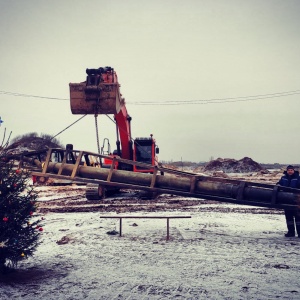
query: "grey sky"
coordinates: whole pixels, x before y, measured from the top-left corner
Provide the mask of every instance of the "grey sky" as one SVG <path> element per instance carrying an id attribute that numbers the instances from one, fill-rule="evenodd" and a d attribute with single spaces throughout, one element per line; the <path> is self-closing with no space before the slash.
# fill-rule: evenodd
<path id="1" fill-rule="evenodd" d="M 85 69 L 103 66 L 112 66 L 116 70 L 132 121 L 132 132 L 134 137 L 154 135 L 160 148 L 160 160 L 176 160 L 207 161 L 211 157 L 223 157 L 239 159 L 248 156 L 260 162 L 299 163 L 299 154 L 300 42 L 300 2 L 296 0 L 250 0 L 224 0 L 146 1 L 140 0 L 116 1 L 8 1 L 0 0 L 0 91 L 12 92 L 50 97 L 69 98 L 69 83 L 85 81 Z M 81 116 L 71 114 L 69 101 L 12 96 L 0 93 L 0 115 L 4 121 L 0 129 L 0 138 L 5 127 L 15 135 L 31 132 L 41 132 L 55 135 Z M 73 142 L 75 149 L 97 151 L 94 118 L 91 114 L 57 137 L 65 144 Z M 278 93 L 298 90 L 296 95 L 247 101 L 201 104 L 187 104 L 192 100 L 235 98 L 257 95 Z M 109 136 L 111 146 L 115 146 L 115 125 L 104 115 L 99 117 L 100 141 Z M 186 104 L 165 105 L 167 101 L 186 101 Z M 140 105 L 147 101 L 154 101 L 154 105 Z"/>

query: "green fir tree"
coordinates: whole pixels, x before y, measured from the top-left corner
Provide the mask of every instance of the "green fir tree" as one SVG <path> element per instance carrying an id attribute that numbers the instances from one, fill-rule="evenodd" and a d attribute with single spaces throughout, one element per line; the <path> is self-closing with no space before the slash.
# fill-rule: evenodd
<path id="1" fill-rule="evenodd" d="M 16 168 L 14 161 L 9 160 L 5 150 L 0 150 L 0 273 L 4 273 L 13 268 L 16 268 L 19 262 L 33 255 L 39 243 L 39 238 L 43 229 L 40 224 L 41 219 L 35 216 L 37 193 L 34 189 L 34 187 L 30 182 L 30 171 Z"/>

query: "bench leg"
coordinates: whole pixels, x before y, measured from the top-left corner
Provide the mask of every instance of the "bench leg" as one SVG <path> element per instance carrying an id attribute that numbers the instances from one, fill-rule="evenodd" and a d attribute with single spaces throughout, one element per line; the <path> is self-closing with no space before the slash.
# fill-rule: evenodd
<path id="1" fill-rule="evenodd" d="M 122 236 L 122 218 L 120 218 L 119 229 L 119 236 Z"/>
<path id="2" fill-rule="evenodd" d="M 169 218 L 167 218 L 167 238 L 165 239 L 169 240 Z"/>

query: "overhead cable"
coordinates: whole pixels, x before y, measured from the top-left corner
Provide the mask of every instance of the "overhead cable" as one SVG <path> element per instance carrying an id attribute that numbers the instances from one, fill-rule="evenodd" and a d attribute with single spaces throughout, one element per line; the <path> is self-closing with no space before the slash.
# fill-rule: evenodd
<path id="1" fill-rule="evenodd" d="M 24 97 L 33 98 L 47 99 L 52 100 L 61 100 L 65 101 L 70 99 L 64 98 L 51 97 L 41 96 L 33 95 L 20 93 L 4 91 L 0 91 L 0 95 L 1 94 L 12 96 Z"/>
<path id="2" fill-rule="evenodd" d="M 232 97 L 224 98 L 218 98 L 206 99 L 179 101 L 181 100 L 165 101 L 161 102 L 157 101 L 137 102 L 130 102 L 130 104 L 139 105 L 172 105 L 193 104 L 209 104 L 222 103 L 231 102 L 248 101 L 252 101 L 265 99 L 276 98 L 295 95 L 300 94 L 300 90 L 296 90 L 294 91 L 284 92 L 269 94 L 265 94 L 249 96 Z"/>
<path id="3" fill-rule="evenodd" d="M 300 94 L 300 90 L 296 90 L 292 91 L 264 94 L 255 95 L 247 96 L 232 97 L 220 98 L 201 99 L 191 100 L 180 100 L 158 101 L 132 101 L 127 104 L 134 105 L 182 105 L 217 104 L 222 103 L 237 102 L 254 101 L 268 99 L 278 98 L 296 95 Z M 68 101 L 71 100 L 66 98 L 50 97 L 33 95 L 13 92 L 4 91 L 0 91 L 0 95 L 16 96 L 19 97 L 36 98 L 54 100 Z"/>

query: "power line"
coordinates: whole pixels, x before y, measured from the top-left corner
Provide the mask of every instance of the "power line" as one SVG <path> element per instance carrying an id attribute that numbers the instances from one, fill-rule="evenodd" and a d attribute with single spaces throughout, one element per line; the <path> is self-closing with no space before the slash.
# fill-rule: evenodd
<path id="1" fill-rule="evenodd" d="M 61 100 L 65 101 L 70 99 L 64 98 L 51 97 L 41 96 L 33 95 L 20 93 L 4 91 L 0 91 L 0 94 L 4 94 L 5 95 L 21 97 L 36 98 L 52 100 Z"/>
<path id="2" fill-rule="evenodd" d="M 300 94 L 300 90 L 294 90 L 296 91 L 282 92 L 269 94 L 265 94 L 249 96 L 232 97 L 224 98 L 201 99 L 197 100 L 175 101 L 177 100 L 160 102 L 158 101 L 136 102 L 132 102 L 129 104 L 142 105 L 171 105 L 192 104 L 209 104 L 224 103 L 231 102 L 248 101 L 252 101 L 265 99 L 276 98 L 295 95 Z"/>
<path id="3" fill-rule="evenodd" d="M 257 101 L 258 100 L 271 99 L 284 97 L 296 95 L 300 94 L 300 90 L 296 90 L 292 91 L 282 92 L 255 95 L 234 97 L 218 98 L 203 99 L 189 100 L 180 100 L 158 101 L 138 101 L 128 103 L 131 105 L 193 105 L 197 104 L 197 105 L 226 103 L 235 102 Z M 42 96 L 26 94 L 13 92 L 4 91 L 0 91 L 0 95 L 4 95 L 21 97 L 32 98 L 37 98 L 51 100 L 69 101 L 70 99 L 65 98 L 51 97 Z"/>

